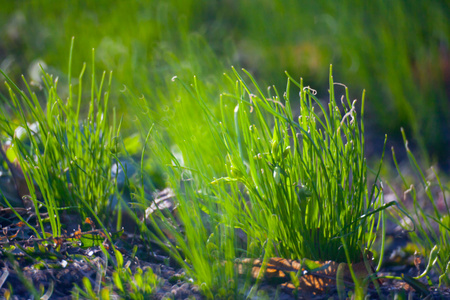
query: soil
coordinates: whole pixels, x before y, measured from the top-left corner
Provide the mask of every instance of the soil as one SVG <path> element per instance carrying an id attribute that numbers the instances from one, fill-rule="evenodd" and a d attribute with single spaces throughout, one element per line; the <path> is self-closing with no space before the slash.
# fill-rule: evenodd
<path id="1" fill-rule="evenodd" d="M 10 294 L 10 299 L 30 299 L 32 296 L 24 281 L 32 284 L 37 290 L 41 289 L 48 292 L 49 299 L 70 299 L 75 285 L 83 287 L 82 279 L 87 276 L 94 290 L 99 290 L 102 282 L 106 283 L 111 282 L 112 275 L 114 268 L 112 263 L 108 263 L 108 259 L 100 246 L 85 248 L 75 246 L 70 242 L 61 242 L 59 252 L 52 247 L 47 247 L 38 251 L 34 255 L 19 249 L 20 243 L 24 250 L 38 243 L 30 238 L 25 241 L 14 243 L 11 239 L 9 244 L 14 244 L 18 247 L 13 251 L 2 250 L 0 262 L 1 275 L 0 280 L 0 295 L 6 296 Z M 123 254 L 125 265 L 129 265 L 130 270 L 134 274 L 138 268 L 144 269 L 151 268 L 160 279 L 160 284 L 153 293 L 152 299 L 203 299 L 201 291 L 185 273 L 183 269 L 176 266 L 170 258 L 157 248 L 149 249 L 134 236 L 126 233 L 116 243 L 115 248 Z M 337 287 L 332 284 L 317 289 L 297 290 L 287 283 L 290 280 L 285 280 L 284 284 L 272 279 L 263 281 L 252 298 L 257 299 L 339 299 Z M 391 236 L 388 240 L 393 240 L 386 252 L 387 261 L 380 275 L 388 274 L 400 276 L 404 274 L 411 276 L 415 276 L 424 269 L 426 261 L 407 254 L 403 250 L 408 242 L 405 236 Z M 380 295 L 372 284 L 366 292 L 370 299 L 391 298 L 402 296 L 412 299 L 450 299 L 450 288 L 429 288 L 425 285 L 425 291 L 420 290 L 403 281 L 385 280 L 381 282 Z M 137 245 L 136 255 L 132 256 L 129 245 Z M 106 242 L 103 247 L 110 247 L 107 251 L 111 257 L 114 257 L 112 248 Z M 437 282 L 437 274 L 430 273 L 430 278 L 433 282 Z M 345 295 L 349 295 L 350 289 L 346 288 Z M 240 286 L 244 284 L 245 279 L 243 277 Z M 242 298 L 249 295 L 242 294 Z"/>
<path id="2" fill-rule="evenodd" d="M 120 294 L 112 278 L 115 261 L 113 246 L 108 241 L 101 230 L 97 230 L 89 221 L 84 224 L 75 223 L 80 218 L 65 216 L 67 220 L 72 220 L 70 225 L 59 239 L 37 239 L 32 231 L 18 219 L 15 213 L 9 207 L 0 207 L 0 223 L 2 230 L 0 234 L 0 297 L 12 299 L 33 299 L 30 286 L 44 294 L 43 299 L 72 299 L 76 285 L 85 291 L 83 277 L 90 281 L 93 290 L 98 292 L 103 287 L 108 285 L 114 287 L 110 294 L 113 298 L 131 298 L 125 293 Z M 139 236 L 125 232 L 115 233 L 114 248 L 122 253 L 124 266 L 128 266 L 134 277 L 138 269 L 145 270 L 150 268 L 160 281 L 151 294 L 151 299 L 204 299 L 200 287 L 195 285 L 183 269 L 176 265 L 170 257 L 150 241 L 143 242 Z M 336 272 L 326 273 L 310 273 L 312 285 L 295 288 L 290 282 L 289 269 L 274 265 L 272 269 L 267 269 L 266 274 L 256 291 L 252 294 L 243 288 L 246 281 L 243 275 L 238 283 L 238 291 L 243 291 L 237 298 L 268 299 L 340 299 L 336 282 Z M 386 275 L 405 276 L 410 279 L 424 271 L 428 259 L 415 256 L 409 249 L 408 236 L 391 224 L 388 233 L 384 267 L 378 275 L 382 277 Z M 370 299 L 386 298 L 411 299 L 450 299 L 450 287 L 436 288 L 439 275 L 431 272 L 428 278 L 434 284 L 431 288 L 425 279 L 419 283 L 406 280 L 394 280 L 378 279 L 379 291 L 370 283 L 366 292 Z M 16 211 L 30 224 L 36 223 L 36 216 L 33 210 L 18 207 Z M 166 201 L 172 198 L 165 189 L 161 194 L 160 201 Z M 351 297 L 352 282 L 340 294 Z M 91 246 L 85 239 L 96 240 Z M 286 261 L 282 258 L 274 258 L 274 261 Z M 45 232 L 51 232 L 48 226 Z M 44 212 L 40 217 L 47 217 Z M 291 264 L 299 262 L 289 261 Z"/>

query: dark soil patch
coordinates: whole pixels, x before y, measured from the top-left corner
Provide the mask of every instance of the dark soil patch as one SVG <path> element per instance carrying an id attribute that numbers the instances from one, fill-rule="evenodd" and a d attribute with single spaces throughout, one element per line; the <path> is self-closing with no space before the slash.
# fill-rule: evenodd
<path id="1" fill-rule="evenodd" d="M 17 248 L 13 251 L 2 251 L 0 263 L 2 274 L 0 281 L 1 287 L 0 293 L 5 296 L 10 292 L 13 299 L 29 299 L 32 295 L 26 285 L 31 283 L 37 290 L 50 291 L 51 299 L 70 299 L 75 285 L 83 287 L 82 280 L 84 276 L 89 279 L 94 290 L 99 290 L 104 285 L 112 282 L 112 275 L 115 269 L 99 246 L 84 249 L 80 247 L 72 247 L 67 244 L 58 251 L 50 247 L 35 257 L 28 254 Z M 122 253 L 124 258 L 124 264 L 128 265 L 133 275 L 138 268 L 144 269 L 151 268 L 161 281 L 158 287 L 154 290 L 152 298 L 157 299 L 169 298 L 180 299 L 203 299 L 199 287 L 193 284 L 191 279 L 186 276 L 183 270 L 173 265 L 170 259 L 158 250 L 149 250 L 143 245 L 139 245 L 139 241 L 134 240 L 133 244 L 138 245 L 137 255 L 133 257 L 125 245 L 132 241 L 131 237 L 126 237 L 116 243 L 116 249 Z M 372 285 L 367 291 L 369 299 L 403 297 L 407 299 L 446 299 L 450 299 L 450 288 L 439 289 L 426 287 L 426 292 L 418 290 L 403 281 L 383 280 L 380 290 L 381 296 Z M 299 291 L 279 284 L 263 281 L 255 295 L 256 298 L 267 299 L 339 299 L 337 288 L 332 286 L 321 292 Z M 380 275 L 403 275 L 416 276 L 419 271 L 413 262 L 414 258 L 401 256 L 401 250 L 395 250 L 390 256 Z M 111 248 L 107 252 L 110 256 L 115 257 Z M 350 289 L 346 289 L 345 295 L 349 295 Z M 435 281 L 437 275 L 430 274 Z M 423 269 L 423 262 L 418 266 Z"/>

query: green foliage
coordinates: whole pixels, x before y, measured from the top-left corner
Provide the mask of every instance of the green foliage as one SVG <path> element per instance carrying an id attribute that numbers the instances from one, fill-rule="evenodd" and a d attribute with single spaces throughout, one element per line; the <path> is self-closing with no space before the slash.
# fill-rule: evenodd
<path id="1" fill-rule="evenodd" d="M 85 95 L 82 84 L 85 66 L 83 66 L 76 90 L 69 79 L 69 94 L 66 100 L 61 99 L 57 90 L 58 80 L 45 73 L 43 77 L 45 88 L 45 103 L 43 107 L 35 93 L 24 79 L 28 94 L 21 90 L 1 71 L 7 80 L 6 85 L 10 93 L 12 114 L 6 107 L 1 107 L 1 115 L 0 126 L 2 133 L 7 135 L 15 156 L 24 174 L 36 214 L 44 232 L 38 211 L 43 206 L 49 214 L 53 235 L 58 237 L 61 232 L 60 209 L 74 209 L 84 218 L 93 214 L 105 220 L 110 198 L 115 192 L 115 184 L 111 169 L 115 162 L 114 154 L 117 150 L 119 127 L 114 114 L 111 126 L 108 115 L 109 90 L 111 83 L 111 74 L 107 83 L 105 72 L 97 85 L 93 70 L 90 92 L 89 109 L 85 118 L 81 118 L 81 104 Z M 20 131 L 26 138 L 19 136 Z"/>
<path id="2" fill-rule="evenodd" d="M 173 102 L 174 98 L 168 96 L 167 83 L 173 75 L 183 76 L 184 81 L 194 74 L 200 76 L 214 88 L 217 81 L 213 78 L 231 65 L 242 66 L 259 75 L 257 80 L 268 80 L 280 87 L 284 82 L 282 71 L 286 70 L 295 77 L 301 75 L 318 88 L 326 88 L 328 75 L 323 66 L 332 63 L 345 82 L 351 82 L 353 90 L 366 87 L 369 96 L 368 111 L 379 132 L 401 139 L 397 129 L 402 125 L 418 140 L 422 150 L 426 149 L 442 161 L 448 160 L 445 146 L 450 142 L 446 134 L 450 108 L 447 101 L 446 80 L 449 74 L 448 64 L 450 27 L 447 21 L 450 16 L 446 1 L 375 1 L 367 2 L 318 0 L 313 2 L 303 1 L 199 1 L 195 0 L 135 1 L 128 3 L 101 0 L 94 3 L 73 2 L 57 4 L 43 0 L 23 3 L 12 1 L 4 2 L 0 14 L 0 47 L 6 55 L 3 65 L 9 69 L 9 74 L 22 74 L 40 59 L 61 76 L 66 73 L 66 60 L 67 46 L 71 36 L 77 37 L 75 66 L 91 59 L 90 48 L 97 49 L 97 60 L 101 69 L 114 69 L 117 82 L 114 87 L 120 89 L 124 83 L 130 90 L 144 94 L 152 109 L 161 114 L 168 98 Z M 128 109 L 127 102 L 119 100 L 121 112 Z M 126 130 L 132 128 L 134 123 L 126 122 Z"/>
<path id="3" fill-rule="evenodd" d="M 124 265 L 123 255 L 119 251 L 114 250 L 115 255 L 114 270 L 110 278 L 104 279 L 100 287 L 100 281 L 96 282 L 96 286 L 93 288 L 91 281 L 86 277 L 83 278 L 83 288 L 76 285 L 71 295 L 76 299 L 82 298 L 83 299 L 110 299 L 110 297 L 119 297 L 122 299 L 129 299 L 142 300 L 151 298 L 155 291 L 164 282 L 155 274 L 154 274 L 152 269 L 148 267 L 142 269 L 139 267 L 132 272 L 130 268 L 130 262 Z M 104 255 L 111 260 L 111 257 L 107 251 L 103 248 Z M 107 262 L 106 261 L 104 265 L 105 270 L 107 266 Z M 100 270 L 101 274 L 105 271 Z"/>
<path id="4" fill-rule="evenodd" d="M 124 298 L 135 299 L 147 299 L 155 292 L 157 287 L 161 284 L 161 280 L 154 274 L 151 268 L 147 268 L 143 271 L 141 268 L 137 268 L 136 272 L 133 275 L 129 268 L 124 268 L 114 272 L 112 276 L 114 283 L 118 290 L 117 294 Z"/>
<path id="5" fill-rule="evenodd" d="M 219 292 L 236 296 L 243 292 L 237 286 L 236 257 L 261 257 L 264 261 L 274 256 L 297 259 L 328 260 L 357 262 L 362 260 L 366 250 L 370 251 L 380 226 L 375 216 L 387 207 L 378 193 L 377 184 L 369 190 L 367 169 L 364 153 L 364 127 L 356 113 L 356 103 L 349 100 L 347 89 L 339 107 L 335 99 L 333 79 L 330 74 L 330 99 L 326 109 L 309 88 L 289 77 L 285 95 L 280 96 L 276 89 L 267 95 L 262 92 L 250 75 L 251 86 L 236 71 L 233 78 L 225 76 L 229 92 L 221 95 L 221 113 L 219 118 L 206 105 L 200 83 L 195 78 L 191 87 L 175 78 L 184 88 L 181 101 L 201 107 L 203 126 L 201 136 L 216 142 L 205 147 L 206 141 L 197 136 L 196 126 L 189 123 L 181 125 L 175 122 L 166 130 L 157 126 L 150 135 L 151 155 L 164 166 L 168 184 L 173 190 L 178 204 L 175 216 L 157 211 L 148 216 L 153 230 L 148 233 L 185 268 L 208 297 Z M 292 101 L 291 97 L 294 88 L 301 92 L 298 104 Z M 167 134 L 176 146 L 169 149 L 162 134 Z M 244 289 L 252 287 L 248 277 Z M 293 112 L 293 107 L 297 107 L 298 112 Z"/>
<path id="6" fill-rule="evenodd" d="M 37 212 L 45 209 L 49 214 L 53 235 L 60 235 L 60 211 L 75 208 L 82 216 L 97 215 L 105 221 L 117 183 L 111 172 L 117 150 L 119 126 L 107 105 L 112 101 L 124 115 L 123 126 L 127 133 L 148 135 L 151 154 L 142 156 L 140 181 L 130 186 L 138 206 L 149 207 L 148 187 L 170 185 L 179 204 L 174 216 L 157 211 L 148 217 L 152 226 L 141 225 L 142 234 L 156 239 L 196 281 L 207 296 L 232 294 L 239 295 L 235 258 L 242 256 L 267 258 L 275 254 L 285 257 L 355 261 L 372 246 L 378 232 L 385 225 L 383 191 L 376 186 L 370 189 L 365 156 L 364 126 L 347 90 L 340 106 L 335 99 L 333 80 L 322 67 L 332 62 L 342 79 L 352 84 L 352 89 L 368 87 L 370 120 L 383 132 L 396 132 L 401 125 L 418 141 L 423 153 L 430 151 L 445 163 L 449 112 L 445 87 L 448 72 L 449 12 L 443 1 L 376 1 L 369 3 L 350 1 L 178 1 L 129 2 L 100 0 L 94 3 L 41 1 L 16 4 L 13 0 L 1 5 L 0 28 L 0 65 L 14 80 L 28 68 L 32 80 L 17 87 L 7 78 L 12 107 L 2 107 L 1 129 L 12 143 L 6 155 L 12 160 L 17 159 L 25 174 L 31 200 Z M 409 234 L 425 255 L 435 256 L 441 282 L 450 283 L 449 208 L 438 208 L 446 199 L 448 188 L 436 175 L 429 183 L 408 148 L 407 154 L 419 176 L 419 185 L 402 175 L 404 188 L 413 199 L 418 230 Z M 280 70 L 304 76 L 313 85 L 324 89 L 330 83 L 330 97 L 328 107 L 308 88 L 290 78 L 284 96 L 275 89 L 263 93 L 252 78 L 250 85 L 237 73 L 223 82 L 218 75 L 231 64 L 245 66 L 261 79 L 268 78 L 278 86 L 284 83 Z M 114 79 L 87 67 L 92 76 L 90 93 L 84 91 L 82 74 L 74 79 L 66 62 L 68 36 L 77 36 L 75 66 L 95 58 L 100 69 L 115 69 Z M 136 276 L 123 267 L 114 274 L 124 293 L 152 293 L 138 284 L 146 272 Z M 125 148 L 132 156 L 140 153 L 143 139 L 135 135 L 124 140 Z M 67 78 L 67 86 L 45 73 L 43 82 L 34 76 L 39 68 L 37 58 L 60 78 Z M 82 296 L 110 298 L 112 287 L 94 291 L 87 280 Z M 185 83 L 195 74 L 203 79 L 188 86 L 172 86 L 170 80 L 174 74 Z M 425 196 L 434 208 L 427 212 L 420 205 Z M 293 90 L 300 93 L 300 102 L 290 100 Z M 95 237 L 84 245 L 101 244 Z M 33 94 L 33 84 L 44 89 Z M 382 250 L 377 270 L 381 268 L 383 257 Z M 247 281 L 242 290 L 251 289 Z M 435 264 L 430 258 L 428 270 Z M 109 93 L 120 88 L 122 93 Z M 219 97 L 218 91 L 228 91 Z"/>
<path id="7" fill-rule="evenodd" d="M 243 185 L 248 196 L 235 199 L 235 208 L 242 207 L 244 211 L 237 221 L 252 220 L 243 231 L 252 232 L 252 238 L 274 245 L 275 251 L 284 257 L 342 261 L 359 261 L 365 248 L 369 248 L 375 237 L 373 229 L 375 224 L 374 215 L 369 214 L 379 208 L 383 203 L 376 199 L 367 186 L 367 169 L 364 154 L 364 126 L 358 121 L 355 102 L 351 103 L 347 91 L 340 110 L 335 100 L 333 79 L 330 74 L 330 99 L 326 110 L 311 90 L 289 78 L 286 93 L 281 97 L 275 88 L 274 95 L 265 95 L 250 76 L 255 88 L 248 86 L 238 74 L 235 93 L 230 95 L 237 101 L 234 129 L 237 136 L 235 140 L 229 134 L 231 127 L 222 126 L 223 141 L 227 146 L 227 167 L 229 176 L 223 179 L 229 182 L 237 182 Z M 300 91 L 299 113 L 293 113 L 290 95 L 290 83 L 296 84 Z M 350 257 L 346 257 L 343 244 L 347 246 Z M 294 120 L 294 115 L 299 115 L 298 120 Z M 316 113 L 314 107 L 318 107 L 319 113 Z M 268 123 L 268 116 L 274 119 Z M 256 91 L 256 95 L 251 92 L 252 88 Z M 361 104 L 364 108 L 364 96 Z"/>
<path id="8" fill-rule="evenodd" d="M 233 27 L 239 34 L 242 50 L 253 55 L 248 57 L 245 67 L 258 70 L 263 78 L 273 78 L 273 74 L 287 69 L 291 74 L 300 74 L 315 86 L 322 88 L 326 87 L 326 73 L 322 71 L 323 65 L 333 63 L 339 77 L 352 84 L 352 88 L 366 88 L 369 96 L 368 112 L 377 119 L 376 123 L 381 132 L 399 138 L 398 130 L 399 126 L 408 126 L 408 132 L 413 132 L 415 138 L 421 139 L 422 150 L 426 148 L 442 159 L 447 161 L 447 156 L 443 146 L 449 142 L 445 135 L 448 125 L 443 124 L 449 117 L 448 94 L 445 90 L 449 47 L 450 27 L 447 21 L 450 12 L 444 1 L 377 1 L 367 2 L 321 0 L 312 2 L 291 0 L 275 2 L 269 0 L 255 2 L 241 1 L 231 15 L 238 20 Z"/>
<path id="9" fill-rule="evenodd" d="M 411 167 L 415 176 L 411 178 L 407 178 L 397 162 L 394 148 L 392 148 L 392 153 L 397 170 L 403 185 L 403 195 L 396 195 L 399 200 L 403 198 L 402 205 L 406 210 L 407 199 L 411 198 L 413 207 L 412 210 L 417 221 L 415 230 L 408 232 L 414 244 L 418 246 L 422 255 L 430 258 L 426 271 L 429 271 L 432 266 L 436 264 L 438 271 L 441 275 L 439 279 L 439 285 L 443 284 L 450 285 L 450 279 L 450 209 L 446 197 L 447 187 L 443 185 L 438 174 L 433 168 L 426 174 L 420 166 L 415 157 L 409 148 L 405 133 L 402 128 L 402 132 L 406 150 Z M 395 220 L 400 220 L 399 225 L 406 230 L 410 230 L 409 226 L 395 215 Z M 428 272 L 424 272 L 423 277 Z"/>
<path id="10" fill-rule="evenodd" d="M 233 216 L 228 215 L 222 207 L 232 197 L 225 188 L 217 189 L 211 185 L 207 173 L 212 172 L 213 166 L 209 165 L 209 161 L 201 159 L 201 140 L 184 141 L 179 144 L 179 150 L 185 155 L 199 158 L 190 162 L 188 167 L 182 163 L 182 157 L 176 158 L 167 147 L 159 132 L 154 132 L 151 137 L 149 154 L 162 164 L 167 178 L 167 183 L 173 190 L 177 204 L 176 215 L 164 213 L 160 210 L 156 210 L 147 216 L 150 226 L 146 233 L 153 240 L 159 241 L 159 246 L 172 256 L 178 264 L 184 267 L 188 276 L 194 279 L 204 294 L 209 298 L 220 295 L 224 297 L 228 295 L 237 293 L 237 277 L 234 262 L 239 253 L 238 244 L 235 239 L 234 232 Z M 138 199 L 144 203 L 146 199 Z"/>

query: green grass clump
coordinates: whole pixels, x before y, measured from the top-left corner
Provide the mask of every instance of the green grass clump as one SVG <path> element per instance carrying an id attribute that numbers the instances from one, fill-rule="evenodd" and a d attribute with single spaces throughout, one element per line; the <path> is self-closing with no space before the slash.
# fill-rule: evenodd
<path id="1" fill-rule="evenodd" d="M 226 161 L 228 174 L 223 180 L 245 186 L 245 191 L 241 197 L 234 199 L 234 209 L 241 209 L 237 221 L 244 224 L 244 231 L 250 233 L 251 238 L 274 246 L 273 251 L 282 257 L 356 262 L 361 260 L 365 250 L 369 250 L 376 236 L 374 229 L 376 223 L 373 213 L 384 204 L 368 189 L 367 170 L 364 154 L 364 129 L 362 121 L 358 120 L 355 101 L 351 102 L 346 89 L 346 97 L 341 99 L 341 109 L 335 99 L 333 78 L 330 74 L 330 93 L 328 107 L 324 107 L 311 90 L 289 77 L 285 95 L 280 96 L 275 88 L 274 95 L 263 93 L 252 78 L 253 88 L 238 75 L 235 93 L 229 95 L 237 101 L 234 123 L 222 126 L 223 141 L 227 147 Z M 299 104 L 293 104 L 290 94 L 292 82 L 300 91 Z M 236 138 L 229 134 L 231 125 L 235 128 Z M 293 112 L 294 105 L 299 108 L 299 112 Z M 364 95 L 361 106 L 363 115 Z"/>
<path id="2" fill-rule="evenodd" d="M 275 256 L 294 259 L 333 260 L 339 262 L 358 262 L 366 259 L 366 251 L 370 251 L 381 227 L 376 215 L 387 207 L 379 195 L 378 174 L 373 178 L 374 184 L 369 188 L 367 167 L 364 155 L 363 97 L 361 107 L 361 119 L 357 114 L 356 101 L 350 102 L 347 89 L 339 105 L 335 99 L 334 84 L 331 74 L 329 102 L 326 108 L 315 95 L 315 91 L 289 77 L 285 94 L 280 95 L 277 90 L 264 94 L 249 73 L 251 86 L 236 71 L 233 77 L 225 76 L 229 92 L 221 94 L 221 115 L 217 116 L 205 106 L 204 95 L 198 81 L 189 86 L 179 80 L 185 90 L 181 92 L 181 102 L 196 103 L 202 110 L 201 122 L 205 140 L 195 135 L 197 129 L 195 125 L 175 122 L 167 128 L 156 127 L 150 136 L 151 155 L 164 166 L 168 184 L 174 190 L 178 205 L 175 216 L 156 211 L 150 218 L 154 228 L 163 227 L 155 225 L 162 220 L 164 230 L 170 232 L 170 240 L 162 230 L 150 235 L 160 240 L 162 246 L 186 268 L 207 295 L 215 293 L 242 293 L 237 284 L 236 257 L 269 258 Z M 168 134 L 177 147 L 168 148 L 163 137 Z M 300 99 L 292 101 L 293 90 L 299 91 Z M 174 226 L 178 221 L 182 227 Z"/>
<path id="3" fill-rule="evenodd" d="M 12 114 L 7 108 L 2 107 L 0 125 L 3 134 L 7 135 L 11 144 L 8 151 L 12 160 L 16 159 L 23 171 L 38 218 L 41 206 L 49 213 L 53 234 L 57 237 L 61 232 L 61 221 L 59 217 L 61 210 L 74 209 L 81 217 L 94 216 L 106 221 L 110 197 L 115 193 L 115 184 L 111 169 L 116 162 L 113 154 L 117 151 L 119 127 L 114 116 L 111 125 L 108 115 L 108 103 L 111 73 L 108 82 L 104 73 L 98 85 L 94 75 L 92 75 L 89 99 L 89 109 L 85 118 L 82 117 L 81 104 L 86 96 L 83 89 L 83 77 L 85 66 L 84 64 L 74 89 L 69 72 L 69 90 L 67 99 L 61 99 L 58 94 L 58 79 L 44 73 L 43 78 L 45 102 L 43 106 L 24 78 L 24 82 L 28 89 L 28 94 L 21 90 L 2 72 L 7 81 L 6 85 L 10 92 Z M 22 137 L 18 136 L 19 131 L 25 132 Z"/>

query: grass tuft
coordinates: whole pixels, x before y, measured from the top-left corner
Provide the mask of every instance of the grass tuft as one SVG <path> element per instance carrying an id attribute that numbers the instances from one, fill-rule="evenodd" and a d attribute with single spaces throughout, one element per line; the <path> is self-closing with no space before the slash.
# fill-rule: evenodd
<path id="1" fill-rule="evenodd" d="M 29 190 L 29 197 L 36 212 L 36 216 L 40 219 L 39 211 L 42 207 L 48 212 L 53 236 L 61 235 L 61 210 L 74 210 L 84 220 L 89 215 L 106 222 L 108 213 L 111 209 L 110 197 L 115 193 L 115 179 L 111 171 L 112 166 L 117 163 L 112 154 L 116 153 L 118 148 L 118 136 L 120 127 L 113 113 L 112 123 L 108 117 L 108 103 L 112 74 L 107 78 L 104 72 L 98 84 L 96 78 L 92 75 L 89 110 L 84 118 L 81 117 L 80 107 L 86 96 L 83 92 L 83 77 L 86 65 L 83 65 L 78 82 L 78 91 L 69 80 L 69 97 L 64 100 L 58 96 L 58 79 L 44 73 L 43 78 L 45 99 L 44 106 L 24 78 L 24 83 L 27 87 L 27 93 L 21 90 L 0 70 L 5 77 L 11 100 L 10 108 L 1 107 L 0 129 L 8 136 L 8 148 L 7 153 L 11 161 L 17 161 L 22 171 Z M 42 220 L 38 219 L 44 233 Z"/>
<path id="2" fill-rule="evenodd" d="M 367 252 L 371 251 L 378 232 L 385 229 L 377 215 L 389 206 L 384 203 L 377 173 L 373 180 L 374 184 L 369 188 L 367 167 L 364 155 L 364 93 L 361 105 L 361 117 L 357 113 L 357 101 L 350 101 L 347 87 L 339 105 L 335 99 L 334 83 L 330 68 L 330 92 L 328 105 L 324 105 L 312 89 L 288 76 L 286 92 L 280 95 L 276 89 L 264 93 L 249 73 L 244 70 L 250 83 L 235 69 L 232 76 L 224 75 L 228 92 L 221 94 L 221 111 L 218 116 L 208 109 L 200 83 L 195 79 L 191 86 L 177 78 L 173 79 L 184 88 L 180 92 L 181 102 L 200 107 L 203 132 L 197 136 L 197 127 L 189 123 L 182 124 L 175 122 L 167 128 L 155 126 L 149 140 L 151 156 L 163 166 L 168 184 L 174 191 L 178 204 L 175 215 L 165 215 L 158 211 L 149 216 L 152 229 L 151 238 L 159 240 L 161 245 L 187 270 L 208 297 L 216 293 L 241 294 L 243 286 L 238 286 L 237 257 L 263 258 L 264 263 L 273 256 L 293 259 L 332 260 L 338 262 L 359 262 L 366 259 Z M 298 91 L 300 97 L 294 103 L 291 99 L 293 90 Z M 177 147 L 167 148 L 166 134 Z M 243 287 L 247 292 L 252 284 L 247 280 Z M 180 115 L 184 113 L 182 104 L 179 105 Z M 265 272 L 263 267 L 258 278 Z"/>

